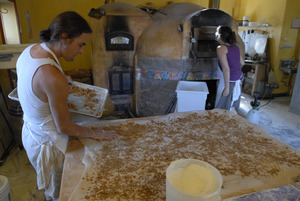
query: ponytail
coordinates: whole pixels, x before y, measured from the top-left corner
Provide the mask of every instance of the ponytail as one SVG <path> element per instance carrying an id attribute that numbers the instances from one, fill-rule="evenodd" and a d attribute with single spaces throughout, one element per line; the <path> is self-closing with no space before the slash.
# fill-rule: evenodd
<path id="1" fill-rule="evenodd" d="M 231 45 L 235 45 L 236 43 L 236 36 L 234 31 L 233 30 L 230 34 L 229 39 L 229 44 Z"/>
<path id="2" fill-rule="evenodd" d="M 50 41 L 51 37 L 51 30 L 49 29 L 43 29 L 42 31 L 41 29 L 39 36 L 40 36 L 40 40 L 44 42 L 46 42 Z"/>
<path id="3" fill-rule="evenodd" d="M 73 11 L 66 11 L 56 16 L 53 20 L 48 29 L 45 29 L 41 30 L 39 35 L 41 40 L 44 42 L 56 42 L 60 40 L 61 39 L 61 35 L 62 33 L 66 33 L 69 39 L 72 39 L 79 36 L 83 33 L 92 33 L 92 31 L 87 21 L 81 16 L 77 13 Z"/>
<path id="4" fill-rule="evenodd" d="M 222 41 L 231 45 L 235 45 L 236 43 L 236 36 L 234 31 L 232 31 L 232 29 L 228 26 L 219 26 L 217 29 L 218 33 L 219 33 L 222 40 Z"/>

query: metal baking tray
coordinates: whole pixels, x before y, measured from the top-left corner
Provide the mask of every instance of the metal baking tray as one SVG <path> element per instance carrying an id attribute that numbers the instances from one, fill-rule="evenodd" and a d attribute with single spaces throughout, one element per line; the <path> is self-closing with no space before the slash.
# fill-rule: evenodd
<path id="1" fill-rule="evenodd" d="M 103 111 L 108 92 L 108 90 L 107 89 L 74 81 L 73 81 L 71 85 L 69 85 L 69 90 L 68 103 L 69 111 L 72 112 L 86 115 L 98 118 L 102 116 Z M 11 100 L 19 101 L 18 95 L 17 92 L 17 88 L 15 88 L 8 96 Z"/>
<path id="2" fill-rule="evenodd" d="M 18 95 L 17 92 L 17 88 L 16 88 L 10 93 L 9 93 L 8 97 L 12 100 L 19 101 Z"/>
<path id="3" fill-rule="evenodd" d="M 108 90 L 107 89 L 74 81 L 73 80 L 72 85 L 69 85 L 69 90 L 68 103 L 69 111 L 86 115 L 98 118 L 102 116 L 103 111 L 108 92 Z"/>

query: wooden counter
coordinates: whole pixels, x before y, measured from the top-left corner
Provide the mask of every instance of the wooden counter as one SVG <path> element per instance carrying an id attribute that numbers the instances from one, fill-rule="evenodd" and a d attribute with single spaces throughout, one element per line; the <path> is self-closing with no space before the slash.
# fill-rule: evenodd
<path id="1" fill-rule="evenodd" d="M 10 44 L 8 45 L 0 45 L 0 69 L 15 69 L 16 67 L 16 63 L 18 58 L 25 48 L 32 44 Z"/>
<path id="2" fill-rule="evenodd" d="M 82 125 L 94 127 L 99 126 L 109 126 L 109 128 L 117 131 L 120 136 L 117 140 L 99 142 L 94 140 L 86 139 L 69 141 L 64 167 L 60 196 L 60 201 L 77 200 L 165 200 L 165 171 L 171 161 L 183 158 L 193 158 L 208 162 L 219 170 L 223 178 L 223 186 L 221 190 L 222 199 L 268 189 L 295 182 L 300 172 L 300 152 L 282 143 L 271 137 L 256 125 L 250 123 L 243 118 L 230 112 L 221 110 L 213 110 L 211 111 L 204 111 L 177 113 L 164 116 L 122 120 L 86 122 Z"/>

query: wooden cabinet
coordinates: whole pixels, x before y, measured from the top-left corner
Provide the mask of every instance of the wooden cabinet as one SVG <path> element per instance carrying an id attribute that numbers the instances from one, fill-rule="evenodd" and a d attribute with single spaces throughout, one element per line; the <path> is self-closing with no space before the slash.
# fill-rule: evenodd
<path id="1" fill-rule="evenodd" d="M 242 70 L 243 70 L 244 76 L 243 87 L 242 91 L 251 95 L 252 96 L 254 95 L 252 94 L 256 91 L 260 92 L 260 96 L 261 98 L 264 94 L 265 82 L 267 81 L 266 64 L 265 62 L 255 61 L 250 60 L 246 60 Z"/>

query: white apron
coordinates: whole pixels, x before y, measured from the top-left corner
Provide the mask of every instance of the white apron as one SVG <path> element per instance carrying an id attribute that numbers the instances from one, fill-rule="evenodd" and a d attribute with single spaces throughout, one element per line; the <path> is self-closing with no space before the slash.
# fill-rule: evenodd
<path id="1" fill-rule="evenodd" d="M 55 65 L 63 74 L 63 72 L 58 60 L 53 52 L 43 43 L 40 45 L 55 58 L 55 61 L 49 58 L 36 59 L 31 57 L 30 50 L 33 45 L 25 49 L 17 61 L 18 87 L 18 92 L 19 98 L 24 114 L 23 118 L 24 122 L 22 133 L 22 141 L 30 161 L 37 173 L 37 179 L 38 189 L 45 189 L 45 194 L 47 199 L 51 199 L 58 200 L 63 163 L 68 141 L 68 136 L 57 132 L 57 131 L 48 103 L 43 102 L 33 93 L 32 86 L 32 79 L 37 69 L 41 66 L 47 64 Z"/>
<path id="2" fill-rule="evenodd" d="M 217 91 L 215 105 L 218 103 L 225 87 L 225 82 L 223 73 L 220 69 L 220 67 L 218 67 L 219 74 L 220 72 L 220 77 L 219 84 L 217 88 Z M 232 107 L 234 102 L 239 99 L 239 98 L 241 94 L 241 81 L 240 79 L 236 81 L 229 81 L 232 82 L 230 83 L 235 82 L 235 85 L 233 91 L 233 95 L 231 103 L 231 107 Z"/>

